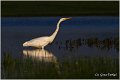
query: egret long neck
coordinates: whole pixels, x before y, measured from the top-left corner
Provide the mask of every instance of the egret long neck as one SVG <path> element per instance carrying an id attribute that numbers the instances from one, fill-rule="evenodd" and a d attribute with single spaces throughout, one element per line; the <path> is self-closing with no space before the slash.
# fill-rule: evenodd
<path id="1" fill-rule="evenodd" d="M 58 24 L 57 22 L 57 27 L 55 31 L 50 37 L 52 41 L 53 41 L 57 34 L 59 30 L 59 26 L 62 21 L 59 20 Z"/>

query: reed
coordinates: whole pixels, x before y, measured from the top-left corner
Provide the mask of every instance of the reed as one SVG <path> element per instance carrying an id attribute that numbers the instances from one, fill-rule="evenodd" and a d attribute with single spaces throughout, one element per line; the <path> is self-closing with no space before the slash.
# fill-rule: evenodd
<path id="1" fill-rule="evenodd" d="M 119 60 L 118 58 L 106 57 L 82 57 L 75 59 L 64 59 L 63 61 L 53 62 L 46 62 L 42 61 L 34 60 L 31 58 L 30 57 L 22 59 L 17 59 L 13 58 L 10 54 L 5 53 L 5 54 L 2 61 L 2 78 L 5 79 L 9 79 L 14 78 L 19 79 L 17 78 L 21 79 L 25 78 L 26 79 L 49 79 L 58 78 L 62 79 L 64 78 L 68 79 L 72 78 L 76 79 L 81 78 L 81 79 L 92 78 L 90 79 L 99 78 L 113 78 L 118 79 L 119 75 Z M 95 76 L 95 73 L 117 73 L 117 76 L 113 77 L 114 76 L 109 77 L 111 76 L 103 77 L 99 77 Z"/>

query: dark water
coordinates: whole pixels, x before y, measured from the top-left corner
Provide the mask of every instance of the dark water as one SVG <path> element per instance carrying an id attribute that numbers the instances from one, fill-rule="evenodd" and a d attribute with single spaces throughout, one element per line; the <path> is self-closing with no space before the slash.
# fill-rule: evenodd
<path id="1" fill-rule="evenodd" d="M 89 16 L 87 17 L 73 17 L 71 20 L 65 21 L 60 25 L 60 30 L 58 34 L 53 43 L 45 47 L 45 49 L 43 50 L 32 48 L 24 48 L 22 45 L 24 42 L 34 38 L 47 35 L 51 35 L 54 31 L 56 27 L 57 22 L 59 19 L 59 17 L 33 17 L 11 18 L 13 17 L 6 18 L 2 18 L 2 71 L 2 78 L 118 78 L 119 74 L 119 40 L 118 35 L 119 31 L 119 22 L 118 17 L 108 17 L 104 16 L 100 17 Z M 95 75 L 98 74 L 97 76 Z"/>

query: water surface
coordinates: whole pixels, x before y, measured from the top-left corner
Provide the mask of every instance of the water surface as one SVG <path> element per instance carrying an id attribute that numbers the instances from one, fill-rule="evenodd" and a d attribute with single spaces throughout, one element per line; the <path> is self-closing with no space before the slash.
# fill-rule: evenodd
<path id="1" fill-rule="evenodd" d="M 41 36 L 51 35 L 54 31 L 56 29 L 56 25 L 60 17 L 27 17 L 15 18 L 11 17 L 7 18 L 2 18 L 2 71 L 2 78 L 118 78 L 119 60 L 119 51 L 118 53 L 119 47 L 118 33 L 119 28 L 119 24 L 118 17 L 108 17 L 104 16 L 100 17 L 90 16 L 86 16 L 88 17 L 74 17 L 70 20 L 62 22 L 59 32 L 53 43 L 45 47 L 44 51 L 39 49 L 29 47 L 25 49 L 22 45 L 24 42 Z M 114 76 L 95 76 L 96 73 L 113 73 L 116 75 Z"/>

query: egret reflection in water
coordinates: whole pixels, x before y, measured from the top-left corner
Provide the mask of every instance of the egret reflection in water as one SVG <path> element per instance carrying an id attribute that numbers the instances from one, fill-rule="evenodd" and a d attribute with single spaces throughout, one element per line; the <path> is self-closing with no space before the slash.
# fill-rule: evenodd
<path id="1" fill-rule="evenodd" d="M 52 52 L 48 51 L 44 49 L 37 49 L 31 50 L 27 49 L 29 50 L 23 50 L 23 54 L 28 57 L 32 57 L 32 59 L 34 59 L 44 62 L 51 62 L 55 65 L 55 69 L 56 69 L 58 74 L 62 73 L 60 71 L 59 63 L 57 59 Z"/>
<path id="2" fill-rule="evenodd" d="M 28 57 L 33 57 L 31 58 L 35 59 L 46 62 L 56 62 L 57 60 L 57 59 L 53 54 L 53 53 L 43 49 L 37 49 L 31 50 L 27 49 L 29 50 L 23 50 L 23 54 Z"/>

